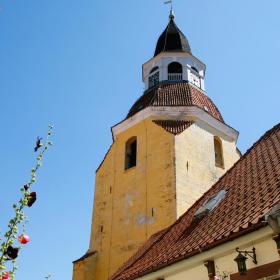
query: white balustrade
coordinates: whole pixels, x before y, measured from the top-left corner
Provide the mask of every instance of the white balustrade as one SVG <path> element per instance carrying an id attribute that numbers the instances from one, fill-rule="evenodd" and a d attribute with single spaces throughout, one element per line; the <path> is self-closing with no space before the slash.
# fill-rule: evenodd
<path id="1" fill-rule="evenodd" d="M 183 74 L 181 73 L 168 73 L 168 80 L 171 81 L 181 81 L 183 78 Z"/>

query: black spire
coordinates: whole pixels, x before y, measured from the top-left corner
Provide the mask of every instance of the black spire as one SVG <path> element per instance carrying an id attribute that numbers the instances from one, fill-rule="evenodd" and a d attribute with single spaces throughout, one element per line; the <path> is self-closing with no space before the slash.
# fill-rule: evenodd
<path id="1" fill-rule="evenodd" d="M 191 53 L 191 49 L 188 42 L 187 38 L 185 36 L 180 30 L 175 23 L 174 18 L 172 11 L 171 12 L 169 18 L 169 22 L 166 28 L 159 38 L 156 47 L 154 56 L 155 56 L 162 52 L 176 52 L 174 51 L 182 52 L 186 52 Z"/>

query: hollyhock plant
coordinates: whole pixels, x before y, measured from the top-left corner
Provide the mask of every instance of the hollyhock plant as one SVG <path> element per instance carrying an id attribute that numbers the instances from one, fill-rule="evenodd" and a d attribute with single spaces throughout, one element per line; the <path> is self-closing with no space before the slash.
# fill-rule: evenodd
<path id="1" fill-rule="evenodd" d="M 30 241 L 30 237 L 25 233 L 25 227 L 27 220 L 27 218 L 23 210 L 27 207 L 31 207 L 35 203 L 37 196 L 36 192 L 31 192 L 31 187 L 35 184 L 36 180 L 36 174 L 38 170 L 42 165 L 42 160 L 45 153 L 52 144 L 50 140 L 52 133 L 53 126 L 49 126 L 48 135 L 47 133 L 46 142 L 41 142 L 42 138 L 38 137 L 36 141 L 36 145 L 34 149 L 36 153 L 36 164 L 31 170 L 30 181 L 23 185 L 20 190 L 22 194 L 22 197 L 17 203 L 13 204 L 14 212 L 14 217 L 9 221 L 8 225 L 8 229 L 4 235 L 0 239 L 0 280 L 15 280 L 15 273 L 17 269 L 16 264 L 16 260 L 19 254 L 22 245 L 26 244 Z M 21 246 L 16 247 L 14 243 L 18 240 Z M 18 235 L 19 230 L 22 230 L 23 234 Z M 7 267 L 12 267 L 8 271 Z"/>

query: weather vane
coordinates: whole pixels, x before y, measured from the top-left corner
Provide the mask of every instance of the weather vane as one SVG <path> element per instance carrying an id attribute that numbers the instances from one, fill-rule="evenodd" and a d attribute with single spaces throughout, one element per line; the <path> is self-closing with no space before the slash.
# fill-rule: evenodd
<path id="1" fill-rule="evenodd" d="M 164 4 L 170 4 L 170 16 L 173 16 L 173 0 L 167 0 L 169 1 L 165 1 Z"/>

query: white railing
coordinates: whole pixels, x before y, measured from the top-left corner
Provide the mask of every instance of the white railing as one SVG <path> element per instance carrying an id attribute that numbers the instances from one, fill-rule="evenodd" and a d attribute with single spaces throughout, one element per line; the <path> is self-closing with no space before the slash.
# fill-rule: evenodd
<path id="1" fill-rule="evenodd" d="M 168 80 L 171 81 L 180 81 L 184 78 L 183 77 L 182 73 L 168 73 Z"/>

